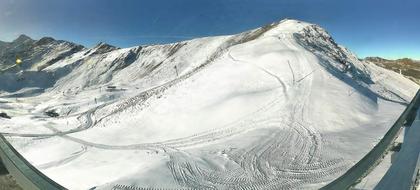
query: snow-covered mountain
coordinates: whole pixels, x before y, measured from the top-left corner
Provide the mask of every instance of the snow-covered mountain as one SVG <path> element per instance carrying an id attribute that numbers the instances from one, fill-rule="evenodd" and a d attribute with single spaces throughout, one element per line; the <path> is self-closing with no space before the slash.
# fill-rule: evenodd
<path id="1" fill-rule="evenodd" d="M 418 88 L 416 84 L 400 75 L 369 63 L 362 62 L 347 49 L 337 44 L 327 32 L 317 25 L 295 20 L 285 20 L 235 35 L 202 38 L 170 44 L 143 46 L 122 49 L 103 43 L 89 49 L 72 43 L 46 38 L 36 41 L 24 36 L 10 43 L 0 43 L 0 64 L 4 71 L 0 75 L 0 111 L 7 113 L 12 119 L 0 119 L 0 130 L 16 148 L 35 166 L 51 178 L 69 189 L 109 189 L 126 186 L 141 187 L 152 187 L 158 189 L 316 189 L 338 177 L 366 154 L 385 133 L 401 113 Z M 16 55 L 23 59 L 22 66 L 12 68 Z M 58 118 L 45 115 L 47 111 L 58 113 Z"/>
<path id="2" fill-rule="evenodd" d="M 22 35 L 12 42 L 0 42 L 0 64 L 3 70 L 11 66 L 14 66 L 17 57 L 23 59 L 24 65 L 23 63 L 22 68 L 17 69 L 17 68 L 12 71 L 27 70 L 41 70 L 46 67 L 53 64 L 59 60 L 75 53 L 84 49 L 83 46 L 68 42 L 54 39 L 49 37 L 46 37 L 39 40 L 34 40 L 27 36 Z"/>

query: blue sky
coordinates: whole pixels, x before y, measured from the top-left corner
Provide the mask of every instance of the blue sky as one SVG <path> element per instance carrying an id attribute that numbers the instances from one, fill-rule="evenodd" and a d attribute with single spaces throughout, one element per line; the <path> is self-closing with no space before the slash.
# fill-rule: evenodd
<path id="1" fill-rule="evenodd" d="M 122 47 L 126 47 L 144 44 L 166 43 L 205 36 L 229 34 L 233 34 L 257 27 L 286 18 L 293 18 L 318 24 L 327 29 L 336 41 L 352 50 L 360 57 L 371 56 L 380 56 L 388 58 L 410 57 L 420 60 L 420 0 L 348 0 L 344 1 L 338 0 L 0 0 L 0 41 L 11 41 L 20 34 L 26 34 L 36 39 L 45 36 L 49 36 L 79 43 L 89 47 L 101 41 Z"/>

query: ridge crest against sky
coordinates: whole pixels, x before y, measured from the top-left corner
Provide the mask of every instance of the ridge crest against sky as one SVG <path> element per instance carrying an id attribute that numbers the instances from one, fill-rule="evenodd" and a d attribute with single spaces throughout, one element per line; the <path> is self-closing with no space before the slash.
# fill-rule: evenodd
<path id="1" fill-rule="evenodd" d="M 228 0 L 134 0 L 71 0 L 66 1 L 46 0 L 0 0 L 0 41 L 12 41 L 22 33 L 37 39 L 47 36 L 74 42 L 90 47 L 101 41 L 121 47 L 128 47 L 137 45 L 175 42 L 199 37 L 232 34 L 238 33 L 287 18 L 297 19 L 317 24 L 325 28 L 334 38 L 337 42 L 347 47 L 360 57 L 371 56 L 379 56 L 391 59 L 405 57 L 420 59 L 420 4 L 419 0 L 402 0 L 398 1 L 382 0 L 361 0 L 347 1 L 325 0 Z"/>

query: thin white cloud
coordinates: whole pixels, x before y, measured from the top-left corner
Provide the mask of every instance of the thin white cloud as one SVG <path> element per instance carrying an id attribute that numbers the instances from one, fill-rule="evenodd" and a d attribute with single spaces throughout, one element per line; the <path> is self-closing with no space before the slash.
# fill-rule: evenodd
<path id="1" fill-rule="evenodd" d="M 11 11 L 5 11 L 4 13 L 3 11 L 3 16 L 8 17 L 12 15 L 14 13 Z"/>

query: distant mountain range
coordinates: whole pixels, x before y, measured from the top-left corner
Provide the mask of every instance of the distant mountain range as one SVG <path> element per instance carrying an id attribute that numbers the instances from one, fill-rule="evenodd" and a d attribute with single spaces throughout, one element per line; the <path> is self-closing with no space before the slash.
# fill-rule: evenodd
<path id="1" fill-rule="evenodd" d="M 420 60 L 415 60 L 407 58 L 398 59 L 394 60 L 390 60 L 379 57 L 366 57 L 364 60 L 368 62 L 371 62 L 379 66 L 387 69 L 392 70 L 403 75 L 418 84 L 420 84 Z"/>
<path id="2" fill-rule="evenodd" d="M 41 70 L 46 67 L 58 61 L 75 53 L 84 49 L 84 47 L 80 45 L 65 41 L 61 40 L 56 40 L 50 37 L 45 37 L 38 40 L 34 40 L 29 37 L 25 35 L 20 35 L 18 38 L 11 42 L 4 42 L 0 41 L 0 70 L 18 70 L 22 69 L 27 70 Z M 21 64 L 21 68 L 17 69 L 15 63 L 17 58 L 21 59 L 25 64 Z"/>

